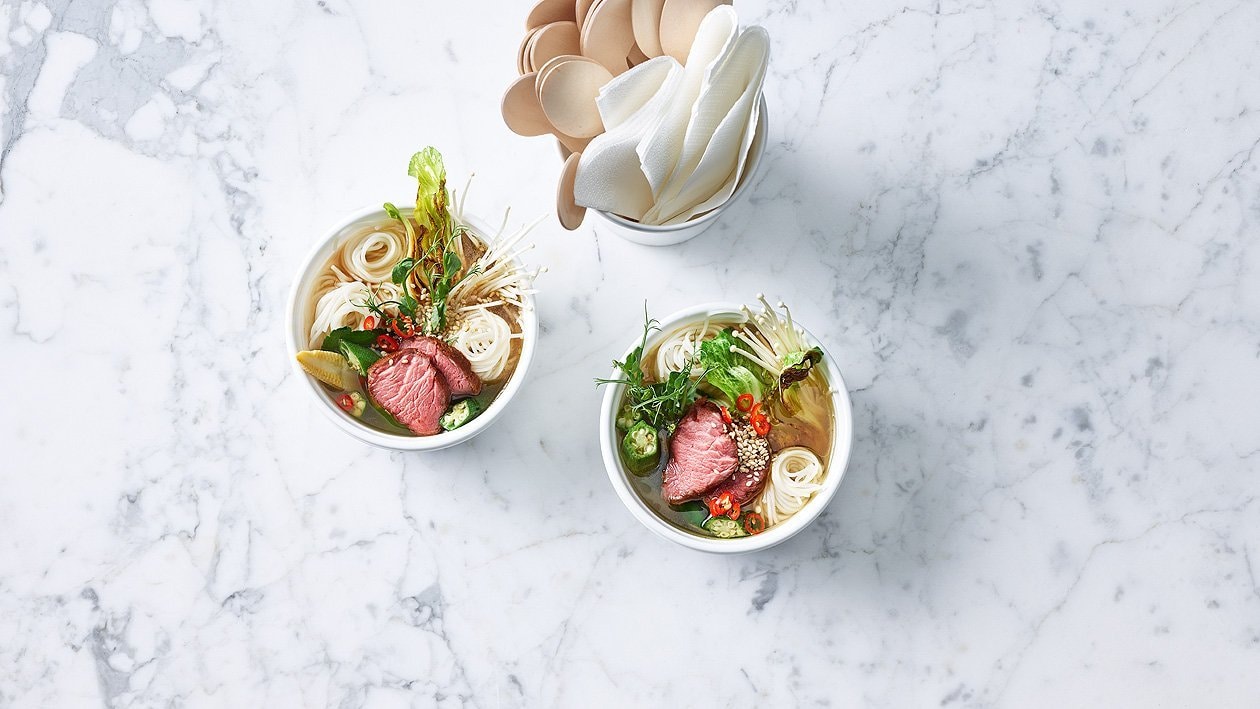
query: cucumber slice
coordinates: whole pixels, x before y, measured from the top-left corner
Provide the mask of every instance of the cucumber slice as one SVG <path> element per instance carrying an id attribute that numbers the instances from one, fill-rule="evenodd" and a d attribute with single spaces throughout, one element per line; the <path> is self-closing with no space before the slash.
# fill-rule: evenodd
<path id="1" fill-rule="evenodd" d="M 748 536 L 741 523 L 737 520 L 733 520 L 726 517 L 711 517 L 702 525 L 705 530 L 709 532 L 714 536 L 720 538 L 735 538 Z"/>
<path id="2" fill-rule="evenodd" d="M 454 404 L 440 419 L 440 424 L 444 430 L 451 431 L 463 426 L 482 412 L 482 405 L 475 399 L 464 399 Z"/>

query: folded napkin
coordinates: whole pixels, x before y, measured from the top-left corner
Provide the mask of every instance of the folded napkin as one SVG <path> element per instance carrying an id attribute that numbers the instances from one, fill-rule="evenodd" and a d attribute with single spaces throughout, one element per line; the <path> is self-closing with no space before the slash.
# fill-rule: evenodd
<path id="1" fill-rule="evenodd" d="M 640 64 L 616 77 L 600 90 L 596 103 L 606 130 L 612 130 L 624 122 L 655 96 L 671 71 L 681 67 L 679 63 L 670 56 L 658 56 Z"/>
<path id="2" fill-rule="evenodd" d="M 651 186 L 653 198 L 659 198 L 681 155 L 687 124 L 709 68 L 728 54 L 738 31 L 738 18 L 732 6 L 722 5 L 709 12 L 701 22 L 687 59 L 680 87 L 655 120 L 637 150 L 642 170 Z"/>
<path id="3" fill-rule="evenodd" d="M 744 133 L 744 138 L 741 142 L 737 169 L 728 178 L 724 184 L 708 199 L 677 214 L 661 223 L 665 225 L 671 225 L 683 223 L 699 215 L 716 208 L 726 202 L 733 194 L 740 181 L 746 178 L 745 171 L 746 163 L 750 148 L 756 134 L 757 124 L 760 119 L 760 101 L 753 108 L 752 116 Z M 668 213 L 669 207 L 662 211 Z"/>
<path id="4" fill-rule="evenodd" d="M 656 198 L 655 206 L 644 216 L 644 222 L 656 224 L 673 223 L 679 216 L 683 222 L 693 215 L 712 208 L 729 198 L 740 175 L 756 128 L 761 93 L 769 57 L 769 36 L 762 27 L 752 27 L 740 34 L 728 54 L 708 70 L 685 132 L 682 151 L 664 190 Z"/>
<path id="5" fill-rule="evenodd" d="M 574 186 L 574 197 L 578 205 L 618 214 L 638 220 L 654 203 L 651 186 L 640 165 L 637 149 L 647 132 L 681 87 L 684 68 L 670 56 L 652 59 L 620 75 L 602 89 L 597 103 L 607 131 L 592 140 L 579 159 Z"/>

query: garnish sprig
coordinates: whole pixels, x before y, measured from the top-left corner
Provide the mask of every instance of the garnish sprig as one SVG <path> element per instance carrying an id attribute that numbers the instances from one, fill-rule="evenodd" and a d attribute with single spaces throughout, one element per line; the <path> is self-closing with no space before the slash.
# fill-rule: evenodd
<path id="1" fill-rule="evenodd" d="M 596 378 L 597 385 L 612 384 L 621 384 L 625 386 L 626 402 L 634 419 L 646 422 L 655 428 L 665 428 L 671 432 L 699 396 L 698 387 L 705 374 L 695 379 L 688 375 L 696 361 L 694 353 L 679 371 L 670 373 L 663 382 L 647 383 L 642 361 L 648 337 L 652 331 L 660 330 L 659 321 L 648 317 L 645 306 L 645 324 L 641 343 L 622 361 L 614 361 L 614 365 L 623 376 L 613 379 Z"/>

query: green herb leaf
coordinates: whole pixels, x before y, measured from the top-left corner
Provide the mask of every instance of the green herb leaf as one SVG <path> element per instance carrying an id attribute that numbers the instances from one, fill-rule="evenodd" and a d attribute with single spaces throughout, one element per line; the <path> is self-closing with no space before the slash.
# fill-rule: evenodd
<path id="1" fill-rule="evenodd" d="M 630 417 L 646 422 L 655 428 L 664 428 L 671 431 L 698 397 L 698 380 L 693 380 L 686 372 L 690 372 L 691 362 L 680 372 L 673 372 L 662 382 L 647 384 L 642 366 L 642 356 L 650 332 L 658 328 L 658 322 L 647 317 L 645 307 L 645 322 L 643 338 L 640 345 L 633 350 L 624 361 L 613 361 L 622 374 L 620 379 L 596 379 L 597 384 L 621 384 L 625 386 L 625 400 L 631 410 Z"/>
<path id="2" fill-rule="evenodd" d="M 387 215 L 396 220 L 400 221 L 404 221 L 404 218 L 396 206 L 391 203 L 387 202 L 383 204 L 383 208 Z"/>
<path id="3" fill-rule="evenodd" d="M 443 262 L 444 276 L 448 279 L 453 279 L 462 267 L 461 261 L 457 254 L 453 251 L 446 251 Z"/>
<path id="4" fill-rule="evenodd" d="M 341 342 L 349 342 L 364 347 L 370 346 L 375 340 L 378 333 L 374 330 L 354 330 L 348 327 L 344 327 L 333 330 L 329 333 L 321 344 L 321 349 L 333 352 L 341 352 Z"/>
<path id="5" fill-rule="evenodd" d="M 392 282 L 397 285 L 402 285 L 415 267 L 417 262 L 414 259 L 407 257 L 398 262 L 392 270 L 391 277 Z"/>
<path id="6" fill-rule="evenodd" d="M 707 506 L 703 503 L 699 501 L 691 501 L 672 508 L 681 515 L 686 523 L 693 525 L 698 528 L 702 527 L 703 523 L 709 518 L 709 512 Z"/>
<path id="7" fill-rule="evenodd" d="M 399 309 L 406 315 L 414 319 L 416 316 L 416 312 L 419 308 L 419 304 L 417 300 L 409 294 L 403 296 L 398 305 Z"/>

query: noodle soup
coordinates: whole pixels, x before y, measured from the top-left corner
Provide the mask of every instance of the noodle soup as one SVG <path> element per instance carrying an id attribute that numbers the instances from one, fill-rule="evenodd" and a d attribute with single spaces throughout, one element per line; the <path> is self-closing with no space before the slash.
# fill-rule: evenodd
<path id="1" fill-rule="evenodd" d="M 837 487 L 848 458 L 851 420 L 843 382 L 819 345 L 792 321 L 790 313 L 781 303 L 777 310 L 761 299 L 760 309 L 705 310 L 675 319 L 663 327 L 649 319 L 639 344 L 615 365 L 614 376 L 599 382 L 613 386 L 605 398 L 605 433 L 602 441 L 610 476 L 628 507 L 654 531 L 693 547 L 713 551 L 742 551 L 782 541 L 817 516 Z"/>
<path id="2" fill-rule="evenodd" d="M 429 149 L 413 157 L 410 172 L 420 182 L 416 207 L 400 209 L 389 204 L 340 228 L 309 268 L 305 286 L 295 291 L 295 361 L 328 400 L 348 418 L 389 438 L 448 436 L 462 428 L 479 429 L 479 416 L 493 409 L 532 346 L 535 326 L 531 305 L 535 272 L 519 266 L 519 244 L 530 229 L 494 234 L 463 215 L 462 203 L 454 203 L 446 190 L 444 166 L 437 151 Z"/>

